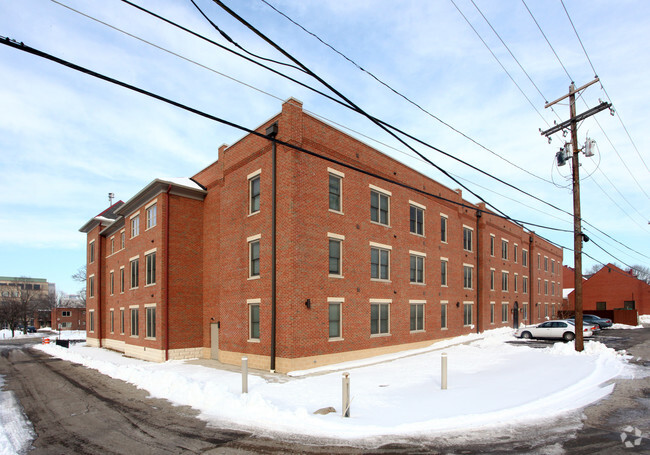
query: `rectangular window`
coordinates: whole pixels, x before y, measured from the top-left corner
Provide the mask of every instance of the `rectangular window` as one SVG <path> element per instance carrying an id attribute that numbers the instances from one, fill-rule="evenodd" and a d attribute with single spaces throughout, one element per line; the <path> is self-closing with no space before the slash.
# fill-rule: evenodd
<path id="1" fill-rule="evenodd" d="M 471 229 L 467 227 L 463 227 L 463 249 L 467 251 L 472 251 L 472 231 Z"/>
<path id="2" fill-rule="evenodd" d="M 130 287 L 131 289 L 136 288 L 139 286 L 139 259 L 134 259 L 130 261 L 130 272 L 131 276 Z"/>
<path id="3" fill-rule="evenodd" d="M 522 281 L 522 292 L 525 294 L 529 293 L 528 292 L 528 278 L 527 276 L 523 276 Z"/>
<path id="4" fill-rule="evenodd" d="M 448 281 L 447 277 L 448 277 L 447 271 L 448 267 L 448 261 L 446 260 L 441 260 L 441 286 L 447 286 Z"/>
<path id="5" fill-rule="evenodd" d="M 62 317 L 71 317 L 71 311 L 62 311 Z"/>
<path id="6" fill-rule="evenodd" d="M 519 262 L 518 261 L 518 245 L 516 244 L 514 244 L 513 249 L 513 258 L 515 263 Z"/>
<path id="7" fill-rule="evenodd" d="M 372 303 L 371 306 L 371 335 L 383 335 L 389 333 L 389 303 Z"/>
<path id="8" fill-rule="evenodd" d="M 441 329 L 446 329 L 447 327 L 447 304 L 448 303 L 445 302 L 441 303 Z"/>
<path id="9" fill-rule="evenodd" d="M 447 222 L 448 220 L 446 216 L 442 215 L 440 220 L 441 222 L 441 242 L 446 243 L 447 243 Z"/>
<path id="10" fill-rule="evenodd" d="M 506 292 L 508 289 L 509 273 L 507 272 L 502 271 L 502 291 Z"/>
<path id="11" fill-rule="evenodd" d="M 114 333 L 114 311 L 112 308 L 110 311 L 110 333 Z"/>
<path id="12" fill-rule="evenodd" d="M 541 268 L 541 255 L 539 252 L 537 257 L 538 259 L 537 263 L 538 261 L 538 270 L 542 269 Z"/>
<path id="13" fill-rule="evenodd" d="M 94 241 L 89 244 L 89 262 L 92 263 L 95 261 L 95 243 Z"/>
<path id="14" fill-rule="evenodd" d="M 334 303 L 329 303 L 329 339 L 337 339 L 342 337 L 341 322 L 341 306 L 343 305 L 339 302 Z"/>
<path id="15" fill-rule="evenodd" d="M 156 338 L 156 307 L 146 307 L 146 338 Z"/>
<path id="16" fill-rule="evenodd" d="M 94 332 L 95 328 L 94 310 L 90 310 L 88 314 L 89 314 L 89 330 L 90 332 Z"/>
<path id="17" fill-rule="evenodd" d="M 371 221 L 381 224 L 385 225 L 389 225 L 389 195 L 371 189 Z"/>
<path id="18" fill-rule="evenodd" d="M 496 270 L 492 269 L 490 271 L 490 290 L 493 291 L 495 290 L 495 271 Z"/>
<path id="19" fill-rule="evenodd" d="M 538 295 L 541 295 L 541 278 L 538 278 Z"/>
<path id="20" fill-rule="evenodd" d="M 120 334 L 124 335 L 125 319 L 125 311 L 124 309 L 120 309 Z"/>
<path id="21" fill-rule="evenodd" d="M 492 235 L 490 235 L 490 255 L 493 256 L 494 256 L 495 250 L 495 237 Z"/>
<path id="22" fill-rule="evenodd" d="M 528 320 L 528 303 L 523 303 L 522 308 L 522 317 L 524 321 Z"/>
<path id="23" fill-rule="evenodd" d="M 473 303 L 471 302 L 464 302 L 463 305 L 463 322 L 464 326 L 468 326 L 472 325 L 473 318 L 472 315 Z"/>
<path id="24" fill-rule="evenodd" d="M 152 285 L 156 283 L 156 252 L 149 253 L 145 256 L 146 262 L 146 285 Z"/>
<path id="25" fill-rule="evenodd" d="M 513 285 L 514 292 L 518 292 L 518 274 L 514 274 L 514 278 Z"/>
<path id="26" fill-rule="evenodd" d="M 555 273 L 555 261 L 556 260 L 552 259 L 551 264 L 551 272 L 554 273 Z"/>
<path id="27" fill-rule="evenodd" d="M 528 251 L 524 249 L 522 249 L 522 266 L 527 267 L 528 265 Z"/>
<path id="28" fill-rule="evenodd" d="M 260 211 L 260 202 L 261 198 L 260 193 L 260 176 L 259 174 L 249 179 L 249 214 L 253 214 Z"/>
<path id="29" fill-rule="evenodd" d="M 424 303 L 410 303 L 410 332 L 419 331 L 424 331 Z"/>
<path id="30" fill-rule="evenodd" d="M 260 304 L 249 304 L 249 340 L 260 340 Z"/>
<path id="31" fill-rule="evenodd" d="M 329 238 L 329 274 L 338 276 L 342 275 L 341 265 L 342 241 L 338 239 Z"/>
<path id="32" fill-rule="evenodd" d="M 544 294 L 547 295 L 548 295 L 548 281 L 546 280 L 544 280 Z"/>
<path id="33" fill-rule="evenodd" d="M 121 267 L 120 270 L 120 293 L 124 293 L 125 287 L 125 276 L 124 267 Z"/>
<path id="34" fill-rule="evenodd" d="M 109 287 L 110 295 L 113 295 L 114 293 L 114 273 L 115 272 L 111 271 L 109 277 Z"/>
<path id="35" fill-rule="evenodd" d="M 410 232 L 419 235 L 423 236 L 424 232 L 423 223 L 424 211 L 422 208 L 414 206 L 415 205 L 410 205 Z"/>
<path id="36" fill-rule="evenodd" d="M 95 280 L 94 279 L 94 275 L 92 275 L 89 277 L 88 290 L 89 296 L 90 298 L 94 297 L 94 284 Z"/>
<path id="37" fill-rule="evenodd" d="M 149 229 L 157 225 L 157 204 L 153 204 L 146 209 L 146 229 Z"/>
<path id="38" fill-rule="evenodd" d="M 336 212 L 342 212 L 341 204 L 342 182 L 342 177 L 329 173 L 329 209 Z"/>
<path id="39" fill-rule="evenodd" d="M 495 302 L 490 302 L 490 323 L 493 324 L 495 323 Z"/>
<path id="40" fill-rule="evenodd" d="M 133 308 L 130 310 L 131 318 L 131 336 L 135 337 L 139 336 L 139 309 L 137 308 Z"/>
<path id="41" fill-rule="evenodd" d="M 508 258 L 508 241 L 504 239 L 502 239 L 502 259 L 507 260 Z"/>
<path id="42" fill-rule="evenodd" d="M 424 265 L 425 257 L 411 254 L 410 257 L 410 283 L 424 283 Z"/>
<path id="43" fill-rule="evenodd" d="M 125 233 L 123 230 L 120 235 L 121 249 L 124 249 L 125 247 Z"/>
<path id="44" fill-rule="evenodd" d="M 596 310 L 601 311 L 606 310 L 606 302 L 596 302 Z"/>
<path id="45" fill-rule="evenodd" d="M 507 323 L 508 322 L 509 314 L 509 304 L 507 303 L 502 303 L 502 321 L 503 323 Z"/>
<path id="46" fill-rule="evenodd" d="M 260 276 L 260 240 L 255 240 L 250 242 L 249 243 L 249 278 L 258 277 Z"/>
<path id="47" fill-rule="evenodd" d="M 390 251 L 386 249 L 371 247 L 371 279 L 390 280 L 390 269 L 389 265 L 390 257 Z"/>
<path id="48" fill-rule="evenodd" d="M 138 215 L 131 217 L 131 238 L 135 237 L 139 235 L 139 215 Z"/>
<path id="49" fill-rule="evenodd" d="M 472 277 L 473 272 L 473 268 L 472 266 L 464 265 L 463 268 L 464 273 L 463 274 L 464 279 L 463 283 L 465 289 L 472 289 L 473 282 Z"/>
<path id="50" fill-rule="evenodd" d="M 548 257 L 544 256 L 544 271 L 548 271 Z"/>
<path id="51" fill-rule="evenodd" d="M 555 282 L 551 282 L 551 295 L 554 296 L 555 294 Z"/>

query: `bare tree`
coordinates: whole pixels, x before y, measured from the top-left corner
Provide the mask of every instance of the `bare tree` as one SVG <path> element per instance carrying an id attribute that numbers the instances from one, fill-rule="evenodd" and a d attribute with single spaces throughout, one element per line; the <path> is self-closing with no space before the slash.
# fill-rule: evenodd
<path id="1" fill-rule="evenodd" d="M 634 265 L 630 268 L 627 268 L 626 271 L 631 272 L 640 280 L 646 282 L 644 283 L 650 284 L 650 267 L 641 265 Z"/>
<path id="2" fill-rule="evenodd" d="M 77 270 L 71 277 L 76 281 L 83 283 L 84 285 L 82 289 L 80 289 L 79 294 L 85 307 L 86 301 L 86 289 L 87 275 L 86 266 L 84 265 Z"/>
<path id="3" fill-rule="evenodd" d="M 12 339 L 15 335 L 15 332 L 20 323 L 20 309 L 17 294 L 13 289 L 4 289 L 0 295 L 0 322 L 3 327 L 8 327 L 12 333 Z"/>

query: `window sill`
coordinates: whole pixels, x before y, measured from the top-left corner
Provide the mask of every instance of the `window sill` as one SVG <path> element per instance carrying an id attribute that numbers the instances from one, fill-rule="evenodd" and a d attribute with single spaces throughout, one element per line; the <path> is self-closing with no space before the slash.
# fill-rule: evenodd
<path id="1" fill-rule="evenodd" d="M 340 215 L 344 215 L 344 212 L 331 209 L 328 209 L 329 212 Z"/>
<path id="2" fill-rule="evenodd" d="M 371 334 L 370 337 L 373 338 L 388 337 L 392 335 L 390 333 L 386 333 L 384 334 Z"/>
<path id="3" fill-rule="evenodd" d="M 130 290 L 136 290 L 140 288 L 136 286 L 137 287 L 132 287 L 128 289 Z"/>
<path id="4" fill-rule="evenodd" d="M 145 288 L 154 286 L 156 285 L 155 281 L 154 283 L 147 284 L 144 286 Z"/>
<path id="5" fill-rule="evenodd" d="M 371 220 L 370 223 L 375 225 L 382 226 L 388 228 L 392 227 L 391 226 L 390 224 L 386 224 L 374 221 Z"/>
<path id="6" fill-rule="evenodd" d="M 335 337 L 337 338 L 329 338 L 328 340 L 329 342 L 333 342 L 344 341 L 344 338 L 340 337 Z"/>
<path id="7" fill-rule="evenodd" d="M 448 244 L 448 242 L 444 240 L 441 240 L 441 243 L 446 244 Z"/>
<path id="8" fill-rule="evenodd" d="M 247 280 L 256 280 L 262 278 L 259 275 L 258 276 L 248 277 Z"/>
<path id="9" fill-rule="evenodd" d="M 157 339 L 154 337 L 145 337 L 145 340 L 151 341 L 155 341 Z"/>
<path id="10" fill-rule="evenodd" d="M 259 210 L 255 212 L 253 212 L 248 214 L 247 217 L 250 217 L 256 215 L 260 213 L 260 210 Z"/>
<path id="11" fill-rule="evenodd" d="M 391 283 L 391 280 L 375 278 L 371 278 L 372 283 L 373 282 L 390 283 Z"/>
<path id="12" fill-rule="evenodd" d="M 328 277 L 331 278 L 339 279 L 343 279 L 344 277 L 343 275 L 339 275 L 329 274 Z"/>
<path id="13" fill-rule="evenodd" d="M 158 225 L 153 225 L 153 226 L 146 228 L 145 231 L 146 232 L 156 227 Z"/>
<path id="14" fill-rule="evenodd" d="M 130 338 L 134 338 L 135 339 L 139 338 L 139 335 L 130 335 Z"/>
<path id="15" fill-rule="evenodd" d="M 424 333 L 426 332 L 423 328 L 422 330 L 413 330 L 409 332 L 412 334 L 420 333 Z"/>
<path id="16" fill-rule="evenodd" d="M 260 339 L 248 339 L 247 342 L 252 343 L 259 343 L 261 342 Z"/>
<path id="17" fill-rule="evenodd" d="M 423 283 L 417 282 L 410 282 L 411 285 L 426 286 L 426 283 L 422 282 Z"/>
<path id="18" fill-rule="evenodd" d="M 448 329 L 448 327 L 441 327 L 441 331 L 447 331 Z"/>
<path id="19" fill-rule="evenodd" d="M 426 238 L 427 237 L 423 234 L 420 234 L 412 232 L 408 232 L 412 235 L 422 238 Z"/>

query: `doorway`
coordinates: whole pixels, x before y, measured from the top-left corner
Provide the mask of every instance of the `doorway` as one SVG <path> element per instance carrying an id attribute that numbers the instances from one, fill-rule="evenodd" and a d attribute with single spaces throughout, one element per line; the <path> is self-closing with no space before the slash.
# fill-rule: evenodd
<path id="1" fill-rule="evenodd" d="M 211 351 L 210 358 L 215 360 L 219 360 L 219 333 L 220 323 L 211 323 Z"/>

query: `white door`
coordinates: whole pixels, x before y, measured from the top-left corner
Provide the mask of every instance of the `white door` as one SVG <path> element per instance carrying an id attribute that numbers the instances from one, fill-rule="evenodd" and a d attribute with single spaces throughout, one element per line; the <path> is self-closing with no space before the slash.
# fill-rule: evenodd
<path id="1" fill-rule="evenodd" d="M 219 323 L 211 323 L 211 359 L 219 360 Z"/>

